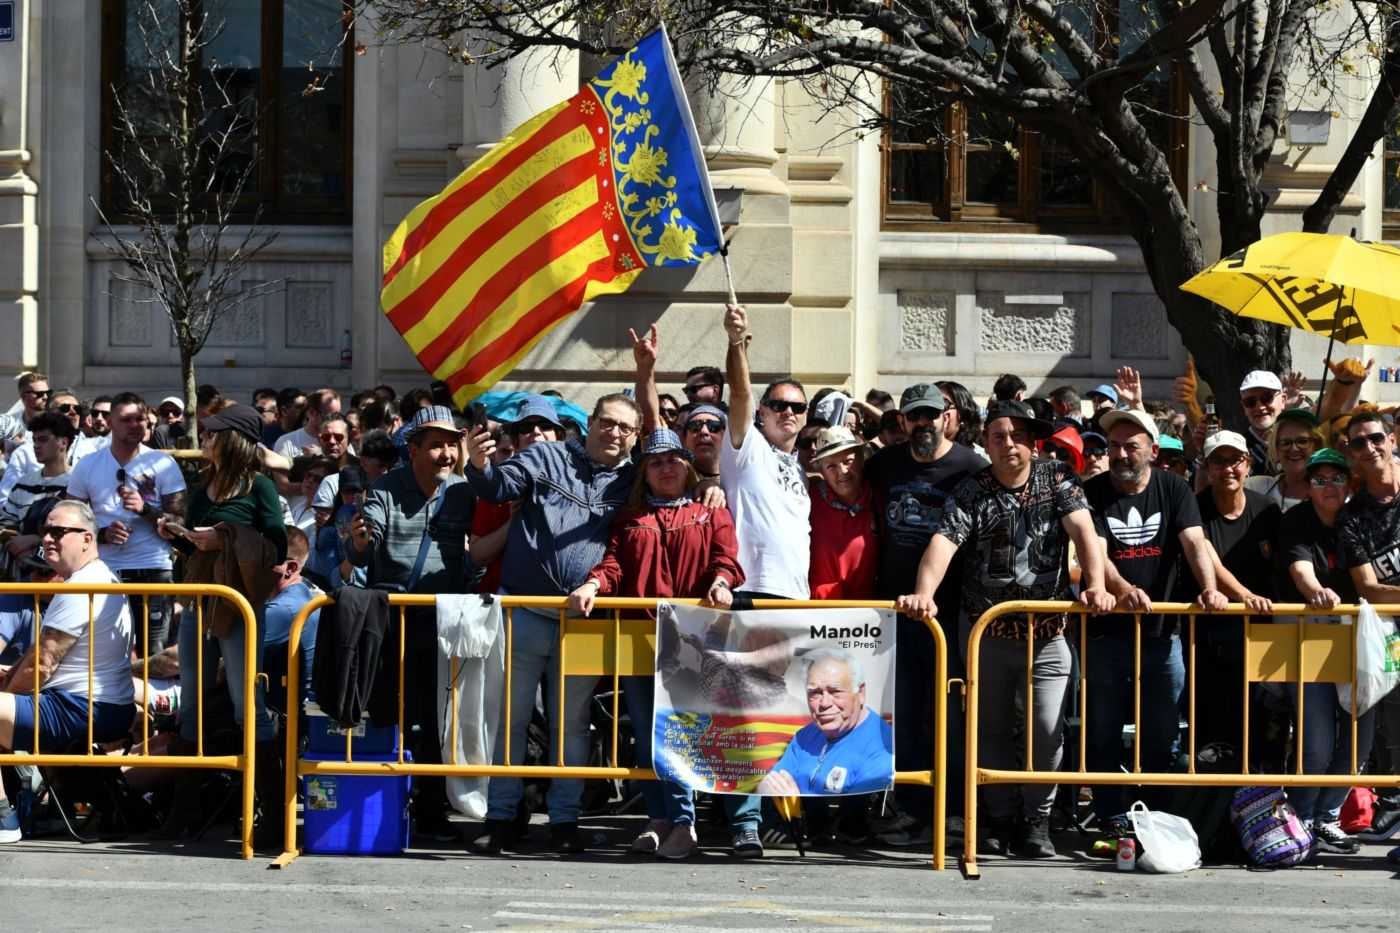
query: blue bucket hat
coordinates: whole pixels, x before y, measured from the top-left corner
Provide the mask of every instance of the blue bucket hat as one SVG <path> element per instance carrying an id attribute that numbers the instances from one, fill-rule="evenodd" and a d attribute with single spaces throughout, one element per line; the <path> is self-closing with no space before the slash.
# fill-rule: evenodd
<path id="1" fill-rule="evenodd" d="M 687 461 L 693 461 L 693 454 L 683 446 L 679 437 L 674 431 L 666 428 L 658 428 L 650 433 L 647 437 L 642 450 L 643 456 L 673 452 L 681 454 Z"/>
<path id="2" fill-rule="evenodd" d="M 537 417 L 545 420 L 557 428 L 562 430 L 563 426 L 560 422 L 558 412 L 554 404 L 548 397 L 541 395 L 531 395 L 521 401 L 514 422 L 519 422 L 531 418 Z"/>

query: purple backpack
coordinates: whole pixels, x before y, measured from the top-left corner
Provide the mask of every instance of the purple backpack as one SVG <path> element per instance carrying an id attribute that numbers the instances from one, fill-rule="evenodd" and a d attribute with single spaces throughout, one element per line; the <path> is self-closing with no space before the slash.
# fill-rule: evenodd
<path id="1" fill-rule="evenodd" d="M 1240 787 L 1234 794 L 1231 810 L 1231 821 L 1239 835 L 1240 842 L 1250 863 L 1259 867 L 1280 868 L 1301 864 L 1314 854 L 1315 840 L 1311 829 L 1302 822 L 1288 801 L 1284 791 L 1277 787 Z"/>

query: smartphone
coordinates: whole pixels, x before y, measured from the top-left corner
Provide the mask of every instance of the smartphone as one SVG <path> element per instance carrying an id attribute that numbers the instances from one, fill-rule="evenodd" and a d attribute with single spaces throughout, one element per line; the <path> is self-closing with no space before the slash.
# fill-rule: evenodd
<path id="1" fill-rule="evenodd" d="M 488 427 L 488 415 L 484 404 L 477 402 L 470 405 L 470 415 L 473 428 L 473 434 Z"/>
<path id="2" fill-rule="evenodd" d="M 184 526 L 174 521 L 166 521 L 163 527 L 173 534 L 181 536 L 189 536 L 189 531 Z"/>

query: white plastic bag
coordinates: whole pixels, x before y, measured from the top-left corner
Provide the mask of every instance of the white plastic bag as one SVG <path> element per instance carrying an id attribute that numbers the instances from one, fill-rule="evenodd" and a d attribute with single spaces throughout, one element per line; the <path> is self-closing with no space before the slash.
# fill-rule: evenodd
<path id="1" fill-rule="evenodd" d="M 1400 638 L 1393 619 L 1381 616 L 1364 598 L 1360 603 L 1356 629 L 1357 715 L 1362 715 L 1374 707 L 1400 683 Z M 1349 713 L 1352 701 L 1350 684 L 1338 684 L 1337 688 L 1339 705 Z"/>
<path id="2" fill-rule="evenodd" d="M 1154 873 L 1179 873 L 1200 867 L 1200 850 L 1197 836 L 1189 821 L 1179 816 L 1159 811 L 1152 811 L 1140 800 L 1132 805 L 1129 815 L 1142 850 L 1138 858 L 1138 865 L 1146 871 Z"/>

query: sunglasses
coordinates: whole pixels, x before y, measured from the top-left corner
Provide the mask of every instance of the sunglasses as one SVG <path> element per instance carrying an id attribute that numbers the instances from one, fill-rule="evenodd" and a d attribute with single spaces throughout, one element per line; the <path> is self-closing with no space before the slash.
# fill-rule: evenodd
<path id="1" fill-rule="evenodd" d="M 659 412 L 662 417 L 669 419 L 675 418 L 678 413 L 677 408 L 668 408 L 664 407 L 659 409 Z"/>
<path id="2" fill-rule="evenodd" d="M 1107 449 L 1104 447 L 1093 446 L 1084 448 L 1084 457 L 1102 457 L 1107 455 Z"/>
<path id="3" fill-rule="evenodd" d="M 119 468 L 116 472 L 116 478 L 120 486 L 125 486 L 127 483 L 127 475 L 124 468 Z"/>
<path id="4" fill-rule="evenodd" d="M 1055 459 L 1071 459 L 1071 455 L 1067 449 L 1054 444 L 1045 444 L 1042 450 L 1043 455 Z"/>
<path id="5" fill-rule="evenodd" d="M 87 529 L 67 526 L 46 525 L 41 528 L 41 538 L 50 538 L 56 543 L 62 540 L 63 537 L 70 533 L 84 533 Z"/>
<path id="6" fill-rule="evenodd" d="M 719 434 L 723 432 L 725 426 L 721 422 L 709 419 L 693 419 L 686 422 L 685 431 L 691 434 L 698 434 L 704 431 L 713 434 Z"/>
<path id="7" fill-rule="evenodd" d="M 1310 477 L 1309 482 L 1311 486 L 1317 489 L 1324 489 L 1330 487 L 1345 487 L 1349 482 L 1349 477 L 1345 474 L 1338 473 L 1329 477 L 1318 475 Z"/>
<path id="8" fill-rule="evenodd" d="M 79 412 L 79 406 L 71 403 L 63 403 L 55 406 L 55 411 L 65 414 L 70 414 Z"/>
<path id="9" fill-rule="evenodd" d="M 48 397 L 52 392 L 48 389 L 42 390 L 26 389 L 21 393 L 25 395 L 30 395 L 38 397 Z"/>
<path id="10" fill-rule="evenodd" d="M 1282 439 L 1278 440 L 1277 445 L 1280 450 L 1297 449 L 1307 449 L 1313 445 L 1313 440 L 1307 436 L 1298 438 Z"/>
<path id="11" fill-rule="evenodd" d="M 263 415 L 275 414 L 276 410 L 275 406 L 269 406 L 267 407 L 257 407 L 256 410 Z"/>
<path id="12" fill-rule="evenodd" d="M 1274 392 L 1270 392 L 1260 395 L 1243 397 L 1241 401 L 1244 407 L 1251 409 L 1260 406 L 1271 406 L 1277 397 L 1278 393 Z"/>
<path id="13" fill-rule="evenodd" d="M 1354 451 L 1364 451 L 1368 446 L 1383 447 L 1388 435 L 1378 432 L 1350 438 L 1347 442 L 1348 447 Z"/>
<path id="14" fill-rule="evenodd" d="M 1161 455 L 1158 460 L 1158 464 L 1164 467 L 1175 467 L 1186 465 L 1186 459 L 1182 454 Z"/>
<path id="15" fill-rule="evenodd" d="M 687 385 L 683 387 L 683 392 L 687 395 L 694 395 L 706 388 L 714 387 L 718 387 L 720 383 L 710 382 L 704 382 L 693 385 Z"/>
<path id="16" fill-rule="evenodd" d="M 815 448 L 818 439 L 814 436 L 812 437 L 798 438 L 795 446 L 799 449 L 806 450 L 810 450 Z"/>
<path id="17" fill-rule="evenodd" d="M 106 419 L 110 417 L 110 410 L 93 409 L 91 412 L 91 416 L 95 419 L 99 418 Z"/>
<path id="18" fill-rule="evenodd" d="M 763 402 L 763 405 L 772 411 L 779 414 L 790 411 L 795 414 L 801 415 L 806 413 L 808 407 L 806 402 L 796 401 L 790 401 L 779 399 L 769 399 Z"/>
<path id="19" fill-rule="evenodd" d="M 514 425 L 516 434 L 530 434 L 537 430 L 542 431 L 547 431 L 556 430 L 555 425 L 543 419 L 530 419 L 522 422 L 518 422 Z"/>
<path id="20" fill-rule="evenodd" d="M 1213 457 L 1207 459 L 1207 465 L 1213 469 L 1224 469 L 1238 466 L 1246 460 L 1245 455 L 1236 455 L 1235 456 Z"/>
<path id="21" fill-rule="evenodd" d="M 937 420 L 943 413 L 943 411 L 932 407 L 920 407 L 903 414 L 906 421 L 910 421 Z"/>

